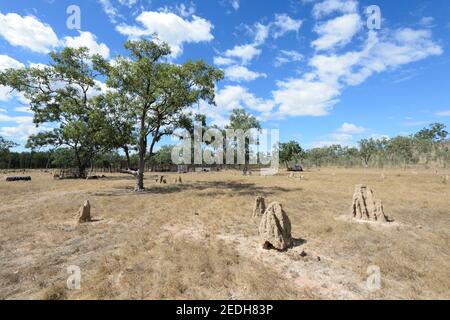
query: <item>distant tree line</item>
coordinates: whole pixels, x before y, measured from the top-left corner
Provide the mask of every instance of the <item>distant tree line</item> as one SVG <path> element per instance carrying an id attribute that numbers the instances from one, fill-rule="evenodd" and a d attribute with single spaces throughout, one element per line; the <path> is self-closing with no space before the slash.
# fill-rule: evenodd
<path id="1" fill-rule="evenodd" d="M 279 144 L 279 153 L 280 165 L 289 167 L 295 164 L 300 164 L 306 167 L 338 166 L 343 167 L 374 167 L 381 168 L 385 166 L 404 167 L 411 165 L 422 165 L 426 167 L 436 166 L 443 167 L 450 165 L 450 140 L 444 124 L 434 123 L 413 135 L 376 139 L 372 138 L 359 140 L 357 147 L 342 146 L 338 144 L 306 150 L 302 148 L 297 141 L 291 141 Z M 0 169 L 17 169 L 72 168 L 77 166 L 74 150 L 70 148 L 60 148 L 49 151 L 13 152 L 9 150 L 17 145 L 0 137 Z M 105 152 L 97 152 L 87 167 L 94 169 L 118 170 L 130 168 L 136 168 L 139 164 L 139 155 L 132 150 L 128 155 L 118 149 Z M 146 163 L 147 169 L 158 168 L 173 165 L 171 158 L 173 145 L 163 145 L 151 157 L 147 156 Z M 236 129 L 240 128 L 247 129 L 259 124 L 256 119 L 244 111 L 237 109 L 232 112 L 230 124 L 226 127 Z M 206 124 L 205 116 L 198 114 L 194 120 L 201 121 L 205 131 L 209 128 Z M 193 121 L 185 127 L 193 131 Z"/>
<path id="2" fill-rule="evenodd" d="M 450 140 L 444 124 L 438 123 L 434 123 L 414 134 L 407 136 L 397 136 L 393 138 L 386 138 L 376 139 L 372 138 L 359 140 L 357 147 L 342 146 L 338 144 L 316 148 L 304 151 L 296 141 L 281 144 L 280 149 L 280 161 L 286 164 L 294 162 L 297 162 L 307 166 L 331 166 L 352 167 L 356 166 L 371 167 L 377 167 L 392 166 L 405 167 L 409 165 L 439 166 L 444 167 L 450 164 Z"/>

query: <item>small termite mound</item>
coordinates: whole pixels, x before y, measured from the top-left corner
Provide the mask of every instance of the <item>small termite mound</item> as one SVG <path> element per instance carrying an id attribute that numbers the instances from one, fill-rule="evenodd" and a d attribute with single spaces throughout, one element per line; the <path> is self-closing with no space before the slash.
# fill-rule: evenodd
<path id="1" fill-rule="evenodd" d="M 160 175 L 162 176 L 158 176 L 156 180 L 156 182 L 162 184 L 166 184 L 167 182 L 167 181 L 164 175 Z"/>
<path id="2" fill-rule="evenodd" d="M 273 248 L 279 250 L 285 250 L 291 247 L 293 243 L 291 232 L 291 223 L 288 216 L 284 211 L 281 204 L 277 202 L 273 202 L 268 207 L 264 213 L 259 226 L 259 236 L 264 249 L 269 249 Z"/>
<path id="3" fill-rule="evenodd" d="M 91 222 L 91 208 L 89 200 L 86 200 L 83 206 L 79 209 L 78 216 L 78 223 L 82 223 Z"/>
<path id="4" fill-rule="evenodd" d="M 383 205 L 381 200 L 375 198 L 374 193 L 371 189 L 363 185 L 356 185 L 353 197 L 353 201 L 351 209 L 353 218 L 360 220 L 372 221 L 383 222 L 387 222 L 389 221 L 387 217 L 384 213 Z"/>
<path id="5" fill-rule="evenodd" d="M 175 180 L 175 184 L 182 184 L 183 183 L 182 180 L 181 176 L 178 176 Z"/>
<path id="6" fill-rule="evenodd" d="M 266 209 L 265 198 L 261 196 L 257 196 L 255 200 L 252 216 L 253 219 L 260 219 L 263 215 Z"/>

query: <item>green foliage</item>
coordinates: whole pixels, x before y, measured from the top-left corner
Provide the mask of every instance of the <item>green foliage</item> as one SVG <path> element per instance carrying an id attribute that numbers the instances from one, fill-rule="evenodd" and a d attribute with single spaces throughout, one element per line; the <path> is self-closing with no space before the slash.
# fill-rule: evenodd
<path id="1" fill-rule="evenodd" d="M 125 47 L 129 52 L 129 57 L 118 57 L 112 64 L 104 64 L 101 70 L 107 79 L 106 84 L 114 89 L 127 107 L 127 118 L 132 119 L 133 123 L 138 124 L 136 129 L 137 135 L 137 148 L 139 155 L 139 164 L 137 179 L 136 190 L 143 190 L 143 174 L 147 152 L 152 156 L 155 144 L 164 136 L 172 134 L 176 128 L 183 127 L 186 123 L 189 116 L 186 109 L 203 99 L 210 104 L 214 104 L 216 82 L 222 79 L 224 75 L 222 71 L 208 65 L 202 60 L 195 62 L 189 60 L 180 66 L 166 62 L 167 57 L 171 54 L 168 44 L 142 40 L 126 42 Z M 146 148 L 150 145 L 149 152 Z"/>
<path id="2" fill-rule="evenodd" d="M 304 157 L 305 153 L 303 149 L 301 147 L 298 142 L 294 141 L 288 141 L 290 142 L 280 144 L 279 153 L 279 158 L 281 162 L 286 164 L 287 167 L 289 162 L 297 162 Z"/>
<path id="3" fill-rule="evenodd" d="M 226 129 L 231 129 L 238 130 L 240 129 L 246 131 L 252 129 L 261 129 L 260 123 L 259 122 L 255 117 L 248 113 L 243 109 L 233 109 L 231 114 L 230 117 L 230 121 L 229 125 L 226 126 Z"/>
<path id="4" fill-rule="evenodd" d="M 153 157 L 151 157 L 150 161 L 152 164 L 161 165 L 168 165 L 172 164 L 171 156 L 172 150 L 174 146 L 170 145 L 164 145 L 155 153 Z"/>
<path id="5" fill-rule="evenodd" d="M 76 166 L 74 150 L 69 148 L 59 148 L 61 149 L 57 149 L 52 152 L 52 159 L 51 164 L 59 168 L 69 168 L 74 167 Z"/>
<path id="6" fill-rule="evenodd" d="M 14 147 L 18 146 L 17 144 L 12 141 L 7 140 L 0 136 L 0 153 L 6 153 L 10 151 L 10 149 L 14 148 Z"/>
<path id="7" fill-rule="evenodd" d="M 72 48 L 66 48 L 59 52 L 54 52 L 50 54 L 52 62 L 44 67 L 31 67 L 19 69 L 8 69 L 0 74 L 0 84 L 8 86 L 24 94 L 25 98 L 30 99 L 30 108 L 34 113 L 34 123 L 38 126 L 47 123 L 55 124 L 59 126 L 50 133 L 39 133 L 29 138 L 28 146 L 34 149 L 45 147 L 57 148 L 63 146 L 68 147 L 74 150 L 74 156 L 79 170 L 83 173 L 93 157 L 103 146 L 105 139 L 108 135 L 103 131 L 107 124 L 105 120 L 106 111 L 98 108 L 92 96 L 94 92 L 100 90 L 97 85 L 95 79 L 98 75 L 98 69 L 103 68 L 105 62 L 99 55 L 90 55 L 87 48 L 76 49 Z"/>
<path id="8" fill-rule="evenodd" d="M 368 166 L 369 162 L 373 156 L 374 156 L 378 149 L 379 143 L 375 139 L 371 138 L 369 139 L 363 139 L 359 141 L 359 153 L 366 166 Z"/>

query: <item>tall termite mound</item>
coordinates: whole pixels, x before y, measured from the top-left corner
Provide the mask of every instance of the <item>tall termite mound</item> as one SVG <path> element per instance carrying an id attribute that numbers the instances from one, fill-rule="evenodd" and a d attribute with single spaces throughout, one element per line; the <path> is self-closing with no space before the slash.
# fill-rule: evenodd
<path id="1" fill-rule="evenodd" d="M 272 202 L 268 207 L 264 213 L 261 220 L 259 227 L 259 235 L 264 249 L 268 249 L 273 248 L 280 250 L 285 250 L 292 246 L 291 223 L 288 216 L 284 211 L 281 204 L 277 202 Z"/>
<path id="2" fill-rule="evenodd" d="M 252 216 L 253 219 L 258 219 L 262 217 L 266 209 L 265 200 L 265 198 L 261 196 L 257 196 L 255 200 Z"/>
<path id="3" fill-rule="evenodd" d="M 381 200 L 375 198 L 374 193 L 371 189 L 366 186 L 362 185 L 356 185 L 353 197 L 353 201 L 351 209 L 353 218 L 361 220 L 385 222 L 389 221 L 384 213 L 383 205 Z"/>
<path id="4" fill-rule="evenodd" d="M 83 223 L 92 221 L 91 220 L 91 214 L 90 210 L 91 208 L 89 200 L 86 200 L 83 206 L 79 209 L 78 216 L 78 223 Z"/>

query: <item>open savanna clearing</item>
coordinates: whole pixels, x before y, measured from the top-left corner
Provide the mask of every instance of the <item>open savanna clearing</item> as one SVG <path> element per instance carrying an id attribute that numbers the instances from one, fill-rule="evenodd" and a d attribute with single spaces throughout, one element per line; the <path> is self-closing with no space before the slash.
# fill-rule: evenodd
<path id="1" fill-rule="evenodd" d="M 174 184 L 178 174 L 166 174 L 167 184 L 155 183 L 156 174 L 146 173 L 146 192 L 133 193 L 134 181 L 132 176 L 109 174 L 101 180 L 54 180 L 51 174 L 38 171 L 26 172 L 33 177 L 31 182 L 5 182 L 6 174 L 0 174 L 0 298 L 7 299 L 253 299 L 441 299 L 450 298 L 450 184 L 443 179 L 450 172 L 395 170 L 329 169 L 301 173 L 304 179 L 289 179 L 286 172 L 272 177 L 263 177 L 256 173 L 247 177 L 236 171 L 182 174 L 183 184 Z M 258 225 L 251 218 L 255 196 L 265 196 L 267 202 L 279 201 L 292 222 L 293 248 L 283 252 L 263 249 L 258 237 Z M 388 224 L 357 222 L 349 218 L 353 192 L 356 184 L 369 185 L 383 202 L 386 214 L 395 221 Z M 78 265 L 81 270 L 81 290 L 66 289 L 67 266 Z M 381 273 L 381 290 L 371 291 L 366 284 L 368 266 L 379 266 Z M 77 225 L 76 214 L 85 200 L 90 200 L 94 222 Z"/>

